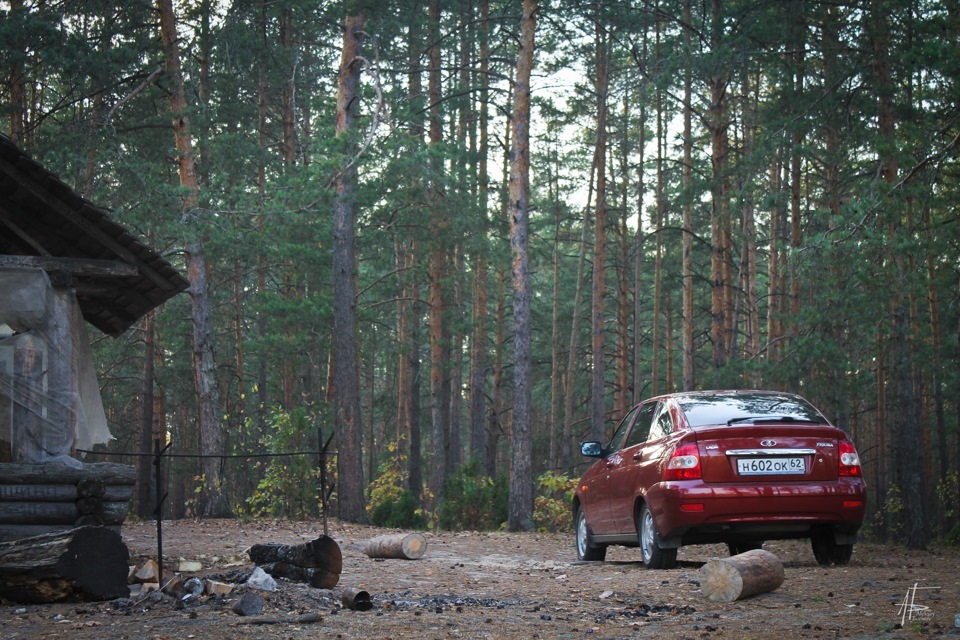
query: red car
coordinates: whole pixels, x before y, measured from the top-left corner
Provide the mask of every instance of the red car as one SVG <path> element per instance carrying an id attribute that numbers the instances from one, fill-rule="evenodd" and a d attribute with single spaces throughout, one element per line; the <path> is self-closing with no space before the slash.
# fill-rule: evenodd
<path id="1" fill-rule="evenodd" d="M 858 454 L 851 440 L 802 397 L 789 393 L 760 391 L 706 391 L 665 395 L 640 403 L 624 417 L 608 444 L 582 442 L 581 454 L 600 459 L 588 469 L 579 482 L 573 504 L 577 552 L 580 560 L 604 560 L 608 545 L 639 546 L 645 567 L 662 569 L 675 567 L 678 548 L 685 545 L 726 542 L 732 555 L 762 546 L 764 540 L 810 538 L 816 560 L 823 565 L 848 563 L 865 513 L 866 490 Z"/>

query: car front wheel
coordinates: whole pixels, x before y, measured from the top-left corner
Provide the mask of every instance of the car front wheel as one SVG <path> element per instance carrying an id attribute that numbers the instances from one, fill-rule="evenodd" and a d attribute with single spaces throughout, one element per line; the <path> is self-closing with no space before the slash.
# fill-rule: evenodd
<path id="1" fill-rule="evenodd" d="M 591 535 L 588 528 L 585 516 L 581 508 L 578 506 L 576 514 L 576 543 L 578 559 L 582 561 L 604 561 L 607 548 L 605 545 L 594 545 Z"/>
<path id="2" fill-rule="evenodd" d="M 637 528 L 643 564 L 650 569 L 673 569 L 676 565 L 677 549 L 663 549 L 659 545 L 661 539 L 649 507 L 645 503 L 639 515 Z"/>

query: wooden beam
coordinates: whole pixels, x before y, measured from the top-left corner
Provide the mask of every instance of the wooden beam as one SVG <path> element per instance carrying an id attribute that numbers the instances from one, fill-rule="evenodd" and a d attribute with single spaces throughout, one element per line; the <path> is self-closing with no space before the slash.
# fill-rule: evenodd
<path id="1" fill-rule="evenodd" d="M 45 256 L 50 256 L 49 252 L 38 242 L 11 220 L 13 216 L 7 208 L 0 205 L 0 223 L 7 227 L 19 238 L 25 243 L 31 247 L 39 254 Z"/>
<path id="2" fill-rule="evenodd" d="M 29 268 L 38 268 L 48 272 L 66 272 L 76 276 L 103 276 L 126 277 L 137 276 L 139 272 L 136 265 L 118 261 L 91 259 L 44 256 L 16 256 L 0 255 L 0 267 Z"/>

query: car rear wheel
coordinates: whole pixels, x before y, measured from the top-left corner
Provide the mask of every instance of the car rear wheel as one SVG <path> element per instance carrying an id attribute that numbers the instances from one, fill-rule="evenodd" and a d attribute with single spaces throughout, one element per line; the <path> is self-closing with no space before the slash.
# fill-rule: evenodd
<path id="1" fill-rule="evenodd" d="M 832 564 L 840 566 L 848 564 L 852 556 L 853 545 L 847 544 L 837 544 L 834 537 L 833 532 L 829 529 L 819 529 L 815 531 L 811 537 L 811 544 L 815 558 L 820 565 L 825 566 Z"/>
<path id="2" fill-rule="evenodd" d="M 582 509 L 578 506 L 576 514 L 576 542 L 578 559 L 582 561 L 604 561 L 607 549 L 606 545 L 595 545 L 592 540 Z"/>
<path id="3" fill-rule="evenodd" d="M 643 563 L 648 569 L 673 569 L 676 565 L 677 549 L 662 549 L 659 545 L 661 539 L 649 507 L 645 504 L 640 513 L 637 526 L 639 542 Z"/>

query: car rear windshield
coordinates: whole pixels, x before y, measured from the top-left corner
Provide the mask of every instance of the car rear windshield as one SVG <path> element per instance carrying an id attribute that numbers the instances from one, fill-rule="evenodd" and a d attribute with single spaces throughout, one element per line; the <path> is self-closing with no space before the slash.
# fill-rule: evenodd
<path id="1" fill-rule="evenodd" d="M 752 417 L 759 420 L 770 419 L 779 419 L 827 424 L 827 420 L 810 404 L 798 396 L 789 394 L 749 393 L 731 393 L 729 394 L 713 394 L 695 395 L 677 398 L 677 402 L 683 410 L 691 427 L 743 422 L 748 423 Z"/>

